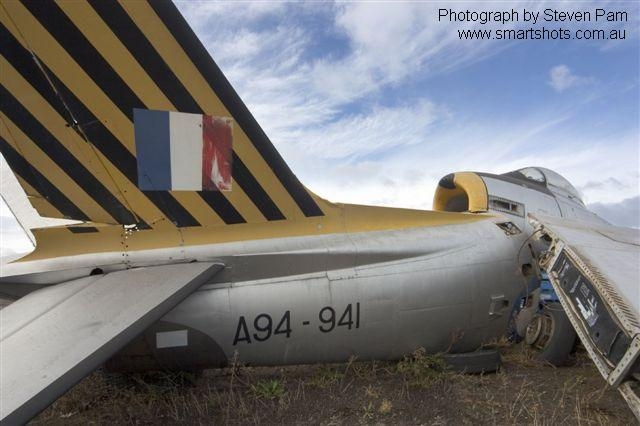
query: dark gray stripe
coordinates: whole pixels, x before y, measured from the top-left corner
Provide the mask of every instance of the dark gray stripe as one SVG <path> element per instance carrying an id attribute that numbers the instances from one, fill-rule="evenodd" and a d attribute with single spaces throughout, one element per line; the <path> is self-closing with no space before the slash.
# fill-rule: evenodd
<path id="1" fill-rule="evenodd" d="M 268 221 L 287 219 L 285 217 L 255 178 L 234 151 L 232 166 L 234 179 L 251 199 Z"/>
<path id="2" fill-rule="evenodd" d="M 96 0 L 89 0 L 92 6 L 123 44 L 137 60 L 146 72 L 175 107 L 180 111 L 201 114 L 205 113 L 141 31 L 116 1 Z M 248 169 L 234 151 L 233 162 L 233 177 L 250 199 L 262 213 L 267 220 L 281 220 L 285 218 L 274 202 Z M 237 223 L 239 213 L 232 211 L 226 207 L 232 204 L 223 202 L 214 209 L 226 223 Z M 222 198 L 205 196 L 210 201 Z"/>
<path id="3" fill-rule="evenodd" d="M 246 222 L 240 214 L 221 192 L 217 191 L 197 191 L 198 195 L 213 209 L 217 212 L 220 217 L 224 220 L 226 224 L 238 224 Z"/>
<path id="4" fill-rule="evenodd" d="M 127 13 L 117 1 L 101 0 L 89 0 L 90 4 L 125 47 L 176 108 L 181 112 L 202 114 L 199 106 L 180 81 L 171 70 Z"/>
<path id="5" fill-rule="evenodd" d="M 85 214 L 47 179 L 27 162 L 7 141 L 0 137 L 0 151 L 13 171 L 35 189 L 55 208 L 63 214 L 66 218 L 85 221 L 90 221 L 89 217 Z"/>
<path id="6" fill-rule="evenodd" d="M 90 172 L 25 108 L 20 103 L 4 86 L 0 86 L 0 110 L 16 125 L 43 151 L 82 189 L 119 223 L 126 224 L 136 223 L 136 219 L 126 207 Z"/>
<path id="7" fill-rule="evenodd" d="M 144 108 L 145 106 L 142 102 L 77 28 L 55 2 L 45 2 L 38 0 L 22 0 L 24 4 L 34 16 L 40 22 L 76 62 L 127 117 L 132 118 L 134 108 Z"/>
<path id="8" fill-rule="evenodd" d="M 70 126 L 82 136 L 86 135 L 93 145 L 113 164 L 120 170 L 134 186 L 137 185 L 137 170 L 136 159 L 125 147 L 83 103 L 42 63 L 44 69 L 58 93 L 54 92 L 35 63 L 30 52 L 23 48 L 5 27 L 0 24 L 0 50 L 2 54 L 11 64 L 39 93 L 61 116 L 67 118 Z M 182 205 L 178 203 L 172 195 L 165 191 L 160 193 L 144 193 L 169 220 L 179 226 L 196 226 L 200 225 Z M 63 104 L 67 105 L 79 123 L 75 126 Z M 138 227 L 146 230 L 150 226 L 139 218 Z M 80 127 L 83 132 L 78 132 Z"/>
<path id="9" fill-rule="evenodd" d="M 133 119 L 133 110 L 137 108 L 146 109 L 145 105 L 114 70 L 57 5 L 45 3 L 35 0 L 23 0 L 30 11 L 75 60 L 101 89 L 128 118 Z M 171 209 L 170 219 L 179 226 L 198 226 L 199 224 L 187 210 L 179 211 L 176 207 L 181 205 L 167 193 L 162 191 L 143 191 L 150 199 L 160 201 L 164 209 Z M 225 197 L 226 202 L 222 202 L 214 209 L 226 223 L 237 223 L 237 211 L 227 209 L 231 205 Z M 131 41 L 123 39 L 123 43 L 126 47 Z M 212 199 L 221 200 L 221 197 L 208 197 Z M 198 107 L 194 103 L 189 108 Z M 192 109 L 191 112 L 201 112 Z M 152 53 L 147 50 L 146 55 Z M 141 59 L 138 54 L 136 59 Z M 241 222 L 245 222 L 243 218 Z"/>
<path id="10" fill-rule="evenodd" d="M 67 228 L 70 232 L 75 233 L 94 233 L 99 232 L 98 228 L 86 226 L 68 226 Z"/>
<path id="11" fill-rule="evenodd" d="M 322 216 L 323 212 L 286 164 L 269 139 L 247 108 L 205 48 L 174 5 L 169 0 L 153 0 L 149 2 L 151 6 L 181 46 L 202 75 L 249 138 L 255 147 L 302 211 L 307 216 Z"/>

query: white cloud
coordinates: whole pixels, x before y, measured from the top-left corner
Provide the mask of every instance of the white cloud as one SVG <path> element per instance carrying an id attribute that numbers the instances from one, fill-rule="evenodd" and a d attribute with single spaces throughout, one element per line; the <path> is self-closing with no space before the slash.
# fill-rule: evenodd
<path id="1" fill-rule="evenodd" d="M 640 228 L 640 196 L 628 198 L 616 203 L 596 203 L 588 205 L 589 208 L 597 214 L 614 225 L 637 228 Z"/>
<path id="2" fill-rule="evenodd" d="M 437 4 L 404 2 L 401 7 L 388 3 L 316 3 L 307 5 L 284 3 L 255 10 L 245 3 L 221 4 L 178 2 L 179 7 L 257 119 L 280 149 L 291 142 L 290 135 L 298 135 L 301 129 L 315 129 L 321 126 L 336 126 L 353 103 L 376 96 L 384 90 L 397 84 L 454 69 L 498 52 L 511 43 L 460 42 L 455 29 L 459 24 L 437 23 Z M 316 14 L 327 20 L 323 30 L 342 40 L 346 51 L 319 50 L 315 44 L 318 30 L 304 25 L 298 20 L 286 17 Z M 277 19 L 277 25 L 255 25 L 264 18 Z"/>
<path id="3" fill-rule="evenodd" d="M 240 21 L 248 23 L 253 23 L 260 19 L 267 17 L 280 15 L 286 10 L 286 2 L 274 1 L 236 1 L 232 2 L 214 1 L 174 0 L 174 2 L 184 16 L 195 30 L 200 31 L 205 31 L 209 28 L 213 27 L 217 29 L 223 26 L 237 26 Z"/>
<path id="4" fill-rule="evenodd" d="M 328 124 L 311 129 L 297 129 L 288 133 L 285 139 L 299 142 L 296 147 L 303 150 L 305 155 L 309 155 L 316 159 L 333 160 L 339 159 L 352 160 L 388 150 L 396 150 L 402 146 L 416 144 L 422 142 L 430 127 L 435 121 L 446 115 L 446 111 L 440 111 L 434 104 L 424 101 L 419 101 L 412 104 L 391 108 L 378 106 L 362 114 L 346 115 Z"/>
<path id="5" fill-rule="evenodd" d="M 19 253 L 27 253 L 33 249 L 31 242 L 24 231 L 13 217 L 2 215 L 0 218 L 0 257 L 10 256 Z"/>
<path id="6" fill-rule="evenodd" d="M 459 39 L 457 29 L 472 29 L 482 27 L 477 23 L 438 22 L 438 9 L 445 4 L 430 2 L 405 2 L 401 7 L 391 2 L 349 2 L 340 4 L 335 19 L 336 27 L 348 36 L 351 48 L 351 54 L 338 63 L 335 72 L 344 76 L 343 69 L 350 69 L 355 76 L 364 75 L 375 84 L 372 88 L 395 83 L 409 77 L 418 78 L 457 68 L 498 53 L 513 44 L 508 42 L 500 43 L 476 40 L 469 42 Z M 460 2 L 455 5 L 459 10 L 484 8 L 472 2 Z M 518 7 L 519 2 L 514 2 L 513 7 Z M 514 25 L 505 25 L 509 28 Z"/>
<path id="7" fill-rule="evenodd" d="M 567 65 L 561 64 L 550 69 L 549 74 L 549 85 L 558 92 L 562 92 L 572 87 L 573 87 L 590 83 L 593 79 L 586 77 L 582 77 L 574 74 Z"/>
<path id="8" fill-rule="evenodd" d="M 616 177 L 627 186 L 623 189 L 604 190 L 586 189 L 585 196 L 590 200 L 614 202 L 637 193 L 638 177 L 619 177 L 623 170 L 638 170 L 628 143 L 615 154 L 606 144 L 621 146 L 620 137 L 599 141 L 578 133 L 560 131 L 576 111 L 558 111 L 550 108 L 513 122 L 503 122 L 498 116 L 490 122 L 483 122 L 484 116 L 467 117 L 445 105 L 430 101 L 428 92 L 399 104 L 387 105 L 379 94 L 409 82 L 456 70 L 521 45 L 503 41 L 471 42 L 458 40 L 457 29 L 491 28 L 480 24 L 437 22 L 438 7 L 466 10 L 504 8 L 504 3 L 462 3 L 404 2 L 400 5 L 381 2 L 304 3 L 279 3 L 271 8 L 251 10 L 244 3 L 200 9 L 201 4 L 179 6 L 265 131 L 303 182 L 321 195 L 335 201 L 428 208 L 438 179 L 453 170 L 504 172 L 524 166 L 539 165 L 554 168 L 579 186 L 595 178 L 588 172 L 597 170 L 599 176 Z M 337 52 L 330 46 L 316 49 L 317 27 L 301 25 L 298 15 L 316 14 L 321 17 L 323 30 L 340 39 L 343 49 Z M 556 90 L 563 90 L 592 80 L 575 74 L 561 63 L 549 77 Z M 528 2 L 509 2 L 508 7 L 518 10 L 534 7 Z M 277 25 L 255 25 L 260 19 L 277 19 Z M 601 159 L 619 157 L 616 169 Z M 563 9 L 582 8 L 584 4 L 564 3 Z M 576 155 L 576 146 L 592 147 Z M 525 24 L 515 23 L 500 28 L 518 28 Z M 548 4 L 535 3 L 536 9 L 543 10 Z"/>
<path id="9" fill-rule="evenodd" d="M 499 174 L 529 166 L 546 167 L 558 172 L 580 189 L 586 202 L 615 203 L 640 193 L 640 152 L 635 134 L 616 134 L 604 139 L 579 132 L 568 133 L 561 130 L 570 117 L 554 118 L 554 111 L 514 123 L 487 123 L 468 121 L 460 127 L 449 121 L 438 127 L 429 126 L 421 143 L 400 145 L 380 155 L 353 162 L 337 162 L 301 153 L 295 157 L 299 177 L 319 194 L 333 201 L 338 201 L 412 208 L 430 209 L 438 180 L 448 173 L 459 171 L 479 171 Z"/>
<path id="10" fill-rule="evenodd" d="M 322 196 L 337 201 L 429 209 L 438 178 L 453 171 L 472 170 L 499 173 L 534 164 L 557 170 L 582 190 L 588 202 L 615 203 L 639 194 L 637 134 L 612 135 L 602 140 L 565 129 L 577 112 L 546 109 L 507 122 L 497 115 L 488 122 L 481 111 L 460 111 L 432 99 L 428 91 L 400 101 L 386 99 L 386 94 L 408 83 L 427 80 L 434 76 L 453 72 L 512 48 L 523 48 L 523 44 L 501 41 L 472 42 L 458 40 L 457 29 L 491 28 L 480 24 L 437 22 L 439 6 L 458 10 L 505 9 L 505 3 L 462 3 L 404 2 L 400 4 L 379 2 L 350 2 L 328 3 L 179 1 L 177 5 L 262 127 L 303 182 Z M 550 70 L 548 85 L 561 92 L 593 80 L 561 63 Z M 508 8 L 520 9 L 533 7 L 531 2 L 508 2 Z M 318 37 L 329 35 L 335 43 L 318 46 Z M 563 9 L 584 8 L 584 3 L 563 3 Z M 534 3 L 536 8 L 543 11 L 547 4 Z M 522 27 L 523 22 L 500 28 Z M 304 20 L 313 14 L 311 24 Z"/>
<path id="11" fill-rule="evenodd" d="M 501 40 L 471 41 L 458 39 L 457 29 L 516 28 L 524 26 L 524 22 L 482 25 L 476 22 L 438 22 L 438 8 L 443 7 L 459 10 L 477 10 L 504 9 L 504 2 L 487 3 L 459 2 L 454 4 L 430 2 L 404 2 L 400 4 L 380 2 L 301 3 L 275 2 L 177 2 L 178 6 L 278 149 L 285 153 L 297 149 L 290 146 L 312 139 L 323 128 L 334 130 L 347 114 L 356 118 L 364 118 L 361 113 L 353 114 L 350 107 L 363 101 L 372 106 L 380 101 L 380 94 L 411 81 L 420 81 L 441 73 L 451 72 L 511 48 L 518 43 Z M 570 73 L 560 76 L 557 85 L 563 89 L 582 80 Z M 327 34 L 340 40 L 338 50 L 331 44 L 317 45 L 317 38 Z M 509 9 L 532 8 L 530 1 L 508 2 Z M 562 7 L 568 10 L 577 6 L 568 2 Z M 536 3 L 536 9 L 543 10 L 547 3 Z M 314 17 L 310 25 L 305 19 L 310 16 Z"/>

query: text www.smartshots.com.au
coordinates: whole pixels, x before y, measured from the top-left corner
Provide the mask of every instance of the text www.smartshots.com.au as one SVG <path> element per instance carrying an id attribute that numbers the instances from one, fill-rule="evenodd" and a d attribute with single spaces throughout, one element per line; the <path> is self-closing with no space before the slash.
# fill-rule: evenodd
<path id="1" fill-rule="evenodd" d="M 548 8 L 540 11 L 530 10 L 478 11 L 443 9 L 438 9 L 438 22 L 471 23 L 483 25 L 491 24 L 496 25 L 512 26 L 519 22 L 531 24 L 530 28 L 457 29 L 459 39 L 464 40 L 625 40 L 627 36 L 626 28 L 596 27 L 614 22 L 619 23 L 626 23 L 629 19 L 629 13 L 625 10 L 610 10 L 599 8 L 591 10 L 560 10 Z M 568 24 L 582 23 L 595 23 L 594 27 L 567 28 Z"/>

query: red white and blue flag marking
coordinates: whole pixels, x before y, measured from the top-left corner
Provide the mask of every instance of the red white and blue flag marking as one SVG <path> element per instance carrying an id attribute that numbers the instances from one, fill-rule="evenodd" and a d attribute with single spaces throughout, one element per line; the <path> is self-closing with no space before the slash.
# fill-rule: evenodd
<path id="1" fill-rule="evenodd" d="M 138 172 L 138 187 L 142 190 L 231 191 L 232 173 L 232 119 L 206 115 L 154 110 L 134 109 L 134 125 Z"/>

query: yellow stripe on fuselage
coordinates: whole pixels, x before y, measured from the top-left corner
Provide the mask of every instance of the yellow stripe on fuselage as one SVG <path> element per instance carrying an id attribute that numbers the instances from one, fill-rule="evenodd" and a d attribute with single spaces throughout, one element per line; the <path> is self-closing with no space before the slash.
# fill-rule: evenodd
<path id="1" fill-rule="evenodd" d="M 254 240 L 324 235 L 342 233 L 351 233 L 406 229 L 433 226 L 443 226 L 468 223 L 491 219 L 494 215 L 484 214 L 452 213 L 353 205 L 326 205 L 335 212 L 330 216 L 307 218 L 295 221 L 280 221 L 252 224 L 248 223 L 231 226 L 201 227 L 183 228 L 176 230 L 143 230 L 135 232 L 126 238 L 121 227 L 102 227 L 100 234 L 73 234 L 64 229 L 46 229 L 33 231 L 37 241 L 36 250 L 20 261 L 26 261 L 81 254 L 173 248 Z"/>

